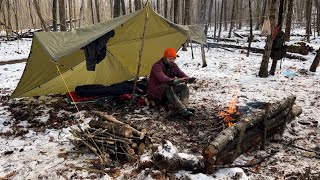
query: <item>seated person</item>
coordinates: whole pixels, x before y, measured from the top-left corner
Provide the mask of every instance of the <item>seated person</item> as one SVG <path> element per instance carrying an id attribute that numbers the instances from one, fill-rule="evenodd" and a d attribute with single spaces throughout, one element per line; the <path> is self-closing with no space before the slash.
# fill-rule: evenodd
<path id="1" fill-rule="evenodd" d="M 189 118 L 193 115 L 194 109 L 188 107 L 189 95 L 189 89 L 186 84 L 187 82 L 191 83 L 195 81 L 195 78 L 190 78 L 179 68 L 175 62 L 177 55 L 175 49 L 169 48 L 165 50 L 163 57 L 154 64 L 150 73 L 150 75 L 147 88 L 147 92 L 150 97 L 160 100 L 161 102 L 168 103 L 172 104 L 180 115 L 185 118 Z"/>

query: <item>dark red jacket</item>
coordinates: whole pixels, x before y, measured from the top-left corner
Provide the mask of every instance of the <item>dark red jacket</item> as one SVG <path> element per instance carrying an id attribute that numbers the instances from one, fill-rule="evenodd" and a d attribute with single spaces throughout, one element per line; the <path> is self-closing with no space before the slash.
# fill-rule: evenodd
<path id="1" fill-rule="evenodd" d="M 171 82 L 172 81 L 177 77 L 179 78 L 188 77 L 174 62 L 171 68 L 168 63 L 166 63 L 164 58 L 162 58 L 153 65 L 149 78 L 147 90 L 148 95 L 154 98 L 161 100 L 162 96 L 163 90 L 164 85 Z"/>

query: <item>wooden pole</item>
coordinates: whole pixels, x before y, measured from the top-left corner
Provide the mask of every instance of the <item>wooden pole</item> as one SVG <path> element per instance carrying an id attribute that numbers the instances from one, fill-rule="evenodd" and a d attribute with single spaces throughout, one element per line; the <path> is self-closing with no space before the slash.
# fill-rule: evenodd
<path id="1" fill-rule="evenodd" d="M 144 26 L 142 37 L 142 42 L 141 47 L 139 51 L 139 59 L 138 64 L 137 71 L 134 81 L 134 85 L 133 89 L 132 96 L 133 97 L 130 103 L 131 107 L 132 105 L 132 103 L 135 98 L 135 93 L 137 81 L 139 77 L 140 70 L 142 57 L 142 54 L 144 46 L 145 35 L 147 22 L 148 22 L 148 7 L 146 7 L 146 14 Z M 148 4 L 148 1 L 147 2 Z"/>

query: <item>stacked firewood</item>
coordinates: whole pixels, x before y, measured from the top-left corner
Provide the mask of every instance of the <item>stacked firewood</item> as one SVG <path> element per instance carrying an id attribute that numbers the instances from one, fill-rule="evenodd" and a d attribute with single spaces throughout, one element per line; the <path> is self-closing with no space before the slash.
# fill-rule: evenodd
<path id="1" fill-rule="evenodd" d="M 95 111 L 94 110 L 93 114 L 99 117 L 99 120 L 90 120 L 88 128 L 84 129 L 78 126 L 79 129 L 71 128 L 70 132 L 77 138 L 75 142 L 76 142 L 79 148 L 85 146 L 91 151 L 95 154 L 104 162 L 113 157 L 123 157 L 123 154 L 126 158 L 130 158 L 143 154 L 145 147 L 151 145 L 152 139 L 146 136 L 146 129 L 141 129 L 139 130 L 131 125 L 122 122 L 118 120 L 113 116 L 107 114 L 103 112 Z"/>

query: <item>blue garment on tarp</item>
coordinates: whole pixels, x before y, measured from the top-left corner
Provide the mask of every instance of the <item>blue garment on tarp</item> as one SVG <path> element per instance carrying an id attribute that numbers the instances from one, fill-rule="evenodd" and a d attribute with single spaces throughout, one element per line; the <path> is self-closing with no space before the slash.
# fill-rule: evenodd
<path id="1" fill-rule="evenodd" d="M 88 71 L 95 71 L 95 68 L 96 64 L 100 63 L 105 57 L 106 55 L 107 49 L 106 45 L 109 39 L 115 35 L 114 30 L 113 30 L 109 32 L 90 43 L 82 48 L 84 51 L 86 58 L 86 66 Z"/>

